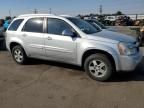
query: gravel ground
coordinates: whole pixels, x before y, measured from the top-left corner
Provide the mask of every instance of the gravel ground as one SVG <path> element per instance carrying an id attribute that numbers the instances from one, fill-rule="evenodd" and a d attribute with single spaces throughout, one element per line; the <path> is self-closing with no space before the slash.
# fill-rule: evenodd
<path id="1" fill-rule="evenodd" d="M 110 81 L 105 83 L 93 81 L 85 74 L 81 68 L 75 66 L 58 63 L 45 61 L 35 60 L 31 60 L 29 65 L 22 66 L 15 63 L 12 59 L 11 55 L 7 52 L 1 52 L 0 55 L 0 102 L 1 108 L 131 108 L 143 108 L 144 106 L 143 99 L 144 101 L 144 69 L 143 65 L 144 61 L 143 60 L 136 70 L 136 71 L 130 73 L 114 74 Z"/>
<path id="2" fill-rule="evenodd" d="M 130 27 L 124 26 L 126 27 L 122 26 L 109 26 L 112 28 L 116 29 L 118 32 L 126 34 L 132 36 L 137 37 L 137 33 L 135 29 L 136 28 L 138 27 L 132 27 L 134 26 Z"/>
<path id="3" fill-rule="evenodd" d="M 127 73 L 115 74 L 113 76 L 109 82 L 98 82 L 90 79 L 81 68 L 76 66 L 59 63 L 47 61 L 35 60 L 31 60 L 28 65 L 19 65 L 14 62 L 10 54 L 6 51 L 0 51 L 0 108 L 144 108 L 144 101 L 143 103 L 144 97 L 144 59 L 140 64 L 134 72 Z"/>

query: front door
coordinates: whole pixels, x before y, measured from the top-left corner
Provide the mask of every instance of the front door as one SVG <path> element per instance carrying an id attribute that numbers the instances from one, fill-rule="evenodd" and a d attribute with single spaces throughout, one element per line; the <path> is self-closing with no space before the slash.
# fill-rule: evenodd
<path id="1" fill-rule="evenodd" d="M 62 35 L 62 32 L 67 29 L 72 29 L 69 25 L 69 24 L 62 20 L 61 19 L 49 18 L 47 22 L 48 33 L 44 35 L 45 39 L 45 49 L 46 55 L 48 58 L 60 61 L 73 62 L 71 63 L 76 62 L 77 48 L 77 42 L 78 38 L 73 38 L 70 36 L 66 36 Z"/>

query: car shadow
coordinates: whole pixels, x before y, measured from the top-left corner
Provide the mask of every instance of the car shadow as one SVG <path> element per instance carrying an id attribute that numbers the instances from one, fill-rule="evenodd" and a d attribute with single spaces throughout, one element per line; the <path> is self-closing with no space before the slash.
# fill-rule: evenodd
<path id="1" fill-rule="evenodd" d="M 139 65 L 138 65 L 135 71 L 129 72 L 121 72 L 117 73 L 115 72 L 112 76 L 110 80 L 107 82 L 122 82 L 137 81 L 144 81 L 144 57 L 142 61 Z M 79 74 L 82 73 L 83 76 L 84 69 L 81 67 L 74 65 L 63 63 L 56 62 L 52 61 L 41 60 L 37 59 L 29 59 L 28 63 L 25 65 L 39 65 L 43 64 L 46 65 L 53 66 L 57 67 L 62 68 L 70 69 L 77 72 L 78 71 L 80 71 Z M 7 51 L 5 48 L 4 49 L 0 49 L 0 53 L 2 51 Z M 73 71 L 72 74 L 74 73 Z"/>
<path id="2" fill-rule="evenodd" d="M 43 60 L 37 59 L 29 59 L 28 63 L 26 64 L 29 65 L 38 65 L 43 64 L 47 65 L 52 66 L 63 68 L 72 69 L 72 70 L 76 70 L 84 72 L 83 68 L 75 65 L 63 63 L 52 61 Z"/>
<path id="3" fill-rule="evenodd" d="M 108 82 L 122 82 L 137 81 L 144 81 L 144 58 L 141 63 L 137 66 L 136 70 L 131 72 L 122 72 L 114 73 L 111 78 Z M 51 66 L 59 67 L 62 68 L 71 69 L 77 72 L 78 71 L 80 71 L 83 75 L 84 69 L 81 67 L 69 64 L 56 62 L 52 61 L 39 60 L 35 59 L 30 59 L 27 65 L 38 65 L 43 64 Z"/>
<path id="4" fill-rule="evenodd" d="M 137 81 L 144 81 L 144 58 L 142 61 L 137 67 L 134 71 L 130 72 L 123 72 L 115 73 L 112 77 L 109 82 L 122 82 Z"/>

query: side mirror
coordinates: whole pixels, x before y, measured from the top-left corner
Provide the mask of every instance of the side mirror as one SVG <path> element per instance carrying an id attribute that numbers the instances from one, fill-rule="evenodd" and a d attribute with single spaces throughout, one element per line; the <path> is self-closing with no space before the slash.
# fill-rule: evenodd
<path id="1" fill-rule="evenodd" d="M 65 29 L 64 31 L 63 29 L 62 35 L 67 36 L 75 37 L 75 34 L 69 29 Z"/>

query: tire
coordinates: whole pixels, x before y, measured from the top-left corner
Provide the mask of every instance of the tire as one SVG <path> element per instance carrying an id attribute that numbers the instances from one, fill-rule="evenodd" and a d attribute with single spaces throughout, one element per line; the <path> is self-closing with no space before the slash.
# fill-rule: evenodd
<path id="1" fill-rule="evenodd" d="M 113 71 L 113 67 L 112 64 L 106 55 L 102 54 L 94 54 L 90 56 L 85 60 L 84 64 L 84 68 L 89 77 L 93 79 L 93 80 L 102 81 L 107 81 L 111 76 Z"/>
<path id="2" fill-rule="evenodd" d="M 25 52 L 23 48 L 19 45 L 15 46 L 12 48 L 12 54 L 13 58 L 16 62 L 17 63 L 23 65 L 21 64 L 26 64 L 27 60 L 27 57 Z"/>

